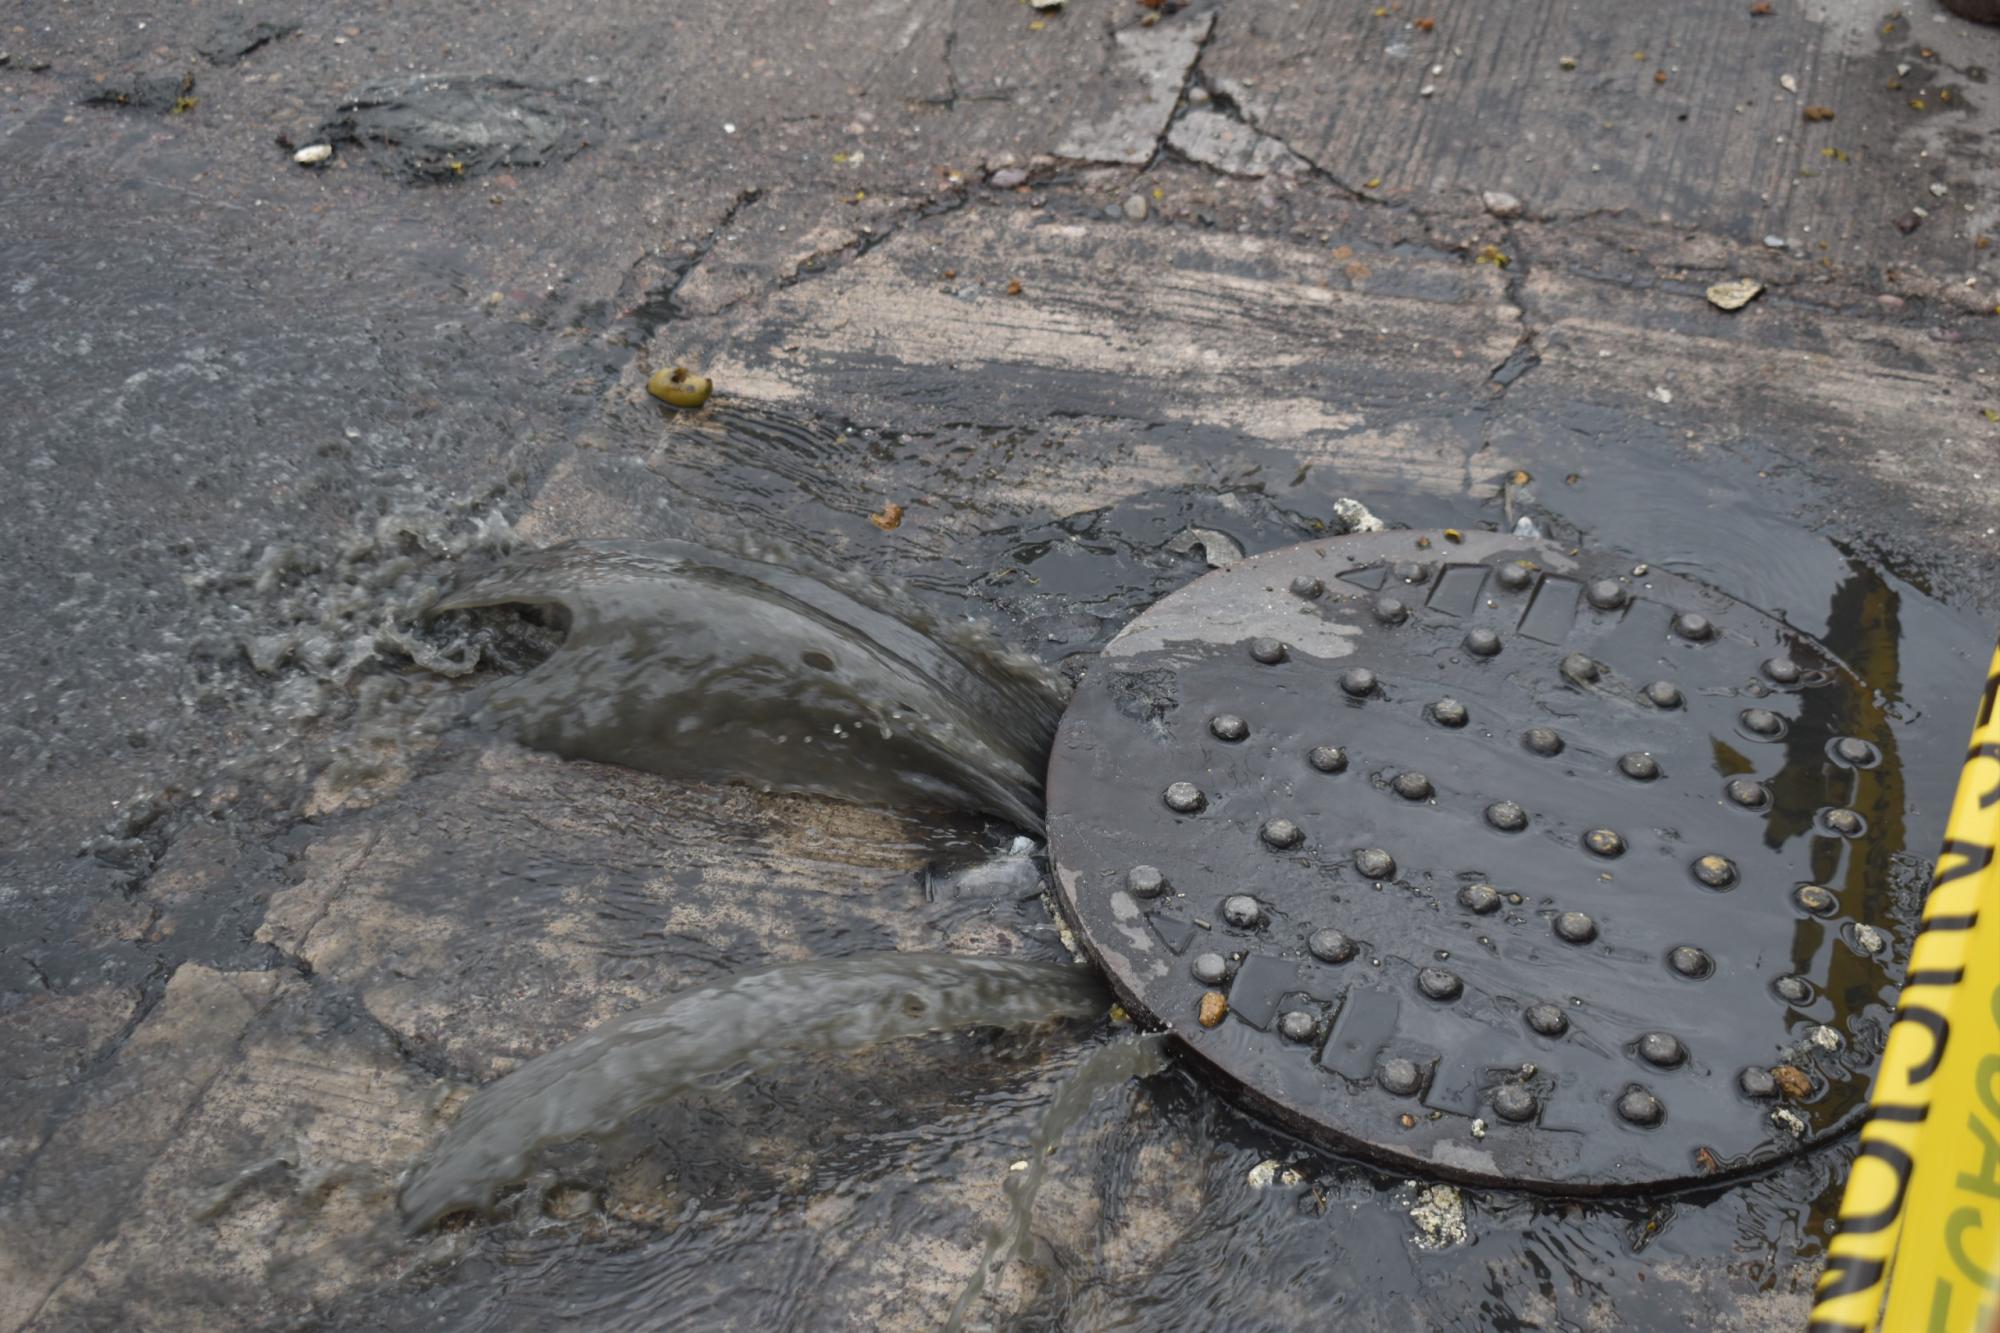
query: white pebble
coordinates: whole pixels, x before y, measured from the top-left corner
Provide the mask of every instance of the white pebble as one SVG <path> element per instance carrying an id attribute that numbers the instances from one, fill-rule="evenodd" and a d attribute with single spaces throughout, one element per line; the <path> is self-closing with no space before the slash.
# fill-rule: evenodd
<path id="1" fill-rule="evenodd" d="M 334 150 L 331 144 L 319 143 L 303 147 L 294 153 L 293 159 L 296 164 L 308 167 L 321 166 L 332 158 Z"/>

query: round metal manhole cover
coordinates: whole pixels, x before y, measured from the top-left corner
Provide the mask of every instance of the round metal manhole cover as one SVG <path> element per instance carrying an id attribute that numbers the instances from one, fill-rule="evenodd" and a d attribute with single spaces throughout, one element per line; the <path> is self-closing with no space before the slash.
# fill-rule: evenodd
<path id="1" fill-rule="evenodd" d="M 1899 850 L 1867 827 L 1881 778 L 1880 714 L 1865 684 L 1818 642 L 1693 580 L 1517 537 L 1392 531 L 1304 544 L 1245 559 L 1168 596 L 1126 627 L 1094 665 L 1063 719 L 1048 776 L 1050 844 L 1063 911 L 1130 1011 L 1167 1027 L 1257 1108 L 1317 1141 L 1445 1176 L 1578 1192 L 1630 1189 L 1747 1170 L 1834 1134 L 1860 1117 L 1880 1043 L 1883 939 L 1846 913 Z M 1828 975 L 1829 939 L 1856 969 L 1839 985 Z"/>

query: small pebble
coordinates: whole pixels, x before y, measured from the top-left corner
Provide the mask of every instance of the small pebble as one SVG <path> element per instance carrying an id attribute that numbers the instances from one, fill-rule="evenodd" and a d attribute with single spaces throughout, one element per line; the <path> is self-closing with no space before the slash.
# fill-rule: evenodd
<path id="1" fill-rule="evenodd" d="M 1198 1017 L 1201 1026 L 1205 1028 L 1215 1028 L 1225 1017 L 1228 1008 L 1226 999 L 1220 992 L 1210 991 L 1203 994 L 1199 1002 Z"/>
<path id="2" fill-rule="evenodd" d="M 1803 1137 L 1807 1130 L 1806 1124 L 1797 1114 L 1784 1107 L 1774 1108 L 1771 1114 L 1772 1122 L 1787 1131 L 1795 1137 Z"/>
<path id="3" fill-rule="evenodd" d="M 991 175 L 988 182 L 994 189 L 1010 189 L 1025 184 L 1028 179 L 1028 171 L 1017 167 L 1001 168 Z"/>
<path id="4" fill-rule="evenodd" d="M 330 160 L 335 153 L 331 144 L 319 143 L 301 148 L 293 154 L 293 161 L 300 166 L 311 167 L 321 166 Z"/>
<path id="5" fill-rule="evenodd" d="M 1487 191 L 1482 194 L 1482 202 L 1489 213 L 1497 218 L 1510 219 L 1520 216 L 1524 207 L 1522 201 L 1515 195 L 1501 191 Z"/>
<path id="6" fill-rule="evenodd" d="M 1709 302 L 1718 308 L 1727 311 L 1733 311 L 1741 308 L 1764 291 L 1764 285 L 1755 279 L 1743 278 L 1712 285 L 1706 289 L 1706 296 Z"/>
<path id="7" fill-rule="evenodd" d="M 1147 217 L 1149 207 L 1147 199 L 1141 194 L 1134 194 L 1123 202 L 1123 214 L 1126 219 L 1132 221 L 1143 221 Z"/>

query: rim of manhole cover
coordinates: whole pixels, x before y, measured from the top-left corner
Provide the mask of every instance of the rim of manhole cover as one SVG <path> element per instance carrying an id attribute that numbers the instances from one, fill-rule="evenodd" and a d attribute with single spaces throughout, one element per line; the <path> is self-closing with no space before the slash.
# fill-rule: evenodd
<path id="1" fill-rule="evenodd" d="M 1050 849 L 1064 914 L 1138 1020 L 1163 1025 L 1256 1108 L 1312 1139 L 1435 1175 L 1568 1192 L 1625 1191 L 1741 1173 L 1833 1136 L 1861 1117 L 1886 1015 L 1888 950 L 1848 915 L 1901 849 L 1867 826 L 1886 790 L 1873 766 L 1885 738 L 1879 700 L 1825 645 L 1694 580 L 1527 538 L 1396 531 L 1311 542 L 1244 559 L 1169 595 L 1132 622 L 1093 665 L 1062 720 L 1048 776 Z"/>

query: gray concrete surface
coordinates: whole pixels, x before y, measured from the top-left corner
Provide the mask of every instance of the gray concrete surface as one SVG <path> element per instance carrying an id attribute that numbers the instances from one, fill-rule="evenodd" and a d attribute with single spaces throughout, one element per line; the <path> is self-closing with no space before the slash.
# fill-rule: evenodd
<path id="1" fill-rule="evenodd" d="M 475 1082 L 633 1002 L 736 966 L 870 945 L 1058 956 L 1036 904 L 931 901 L 918 868 L 976 837 L 964 823 L 706 789 L 526 754 L 452 728 L 462 685 L 412 664 L 479 647 L 404 632 L 464 557 L 574 536 L 756 533 L 801 541 L 1055 644 L 1069 607 L 1020 587 L 1010 537 L 1150 494 L 1251 496 L 1268 523 L 1352 496 L 1410 524 L 1499 522 L 1509 473 L 1528 470 L 1549 508 L 1653 558 L 1753 571 L 1798 551 L 1764 522 L 1882 567 L 1981 637 L 2000 596 L 2000 240 L 2000 36 L 1921 4 L 1712 0 L 1676 5 L 1132 2 L 543 5 L 23 3 L 0 19 L 0 402 L 6 403 L 0 913 L 0 1328 L 533 1323 L 562 1307 L 471 1231 L 398 1246 L 377 1238 L 394 1175 Z M 932 1325 L 973 1267 L 1012 1150 L 1072 1051 L 950 1045 L 820 1073 L 803 1110 L 768 1089 L 697 1111 L 655 1164 L 626 1167 L 574 1244 L 669 1313 L 725 1323 Z M 1007 1267 L 979 1317 L 1200 1322 L 1199 1272 L 1245 1254 L 1240 1162 L 1265 1152 L 1138 1092 L 1078 1135 L 1078 1162 L 1117 1161 L 1118 1192 L 1080 1170 L 1044 1196 L 1044 1260 Z M 427 72 L 501 76 L 545 89 L 572 138 L 547 162 L 410 179 L 384 144 L 341 142 L 320 170 L 291 160 L 362 87 Z M 1798 1322 L 1817 1251 L 1765 1230 L 1659 1257 L 1643 1303 L 1628 1264 L 1596 1286 L 1507 1288 L 1500 1307 L 1526 1327 Z M 1376 1250 L 1343 1238 L 1354 1317 L 1476 1327 L 1474 1259 L 1453 1270 L 1407 1250 L 1400 1203 L 1379 1204 L 1396 1225 Z M 676 417 L 644 396 L 649 371 L 681 362 L 716 378 L 712 408 Z M 943 1162 L 922 1157 L 923 1126 L 958 1122 L 957 1072 L 986 1099 Z M 1233 1308 L 1243 1326 L 1290 1322 L 1323 1305 L 1274 1289 Z M 774 1238 L 716 1199 L 803 1198 Z M 1702 299 L 1708 283 L 1745 275 L 1768 289 L 1733 315 Z M 1485 1232 L 1535 1232 L 1526 1204 L 1486 1199 Z M 1817 1162 L 1784 1186 L 1822 1209 L 1839 1164 Z M 1488 212 L 1485 191 L 1517 195 L 1518 218 Z"/>

